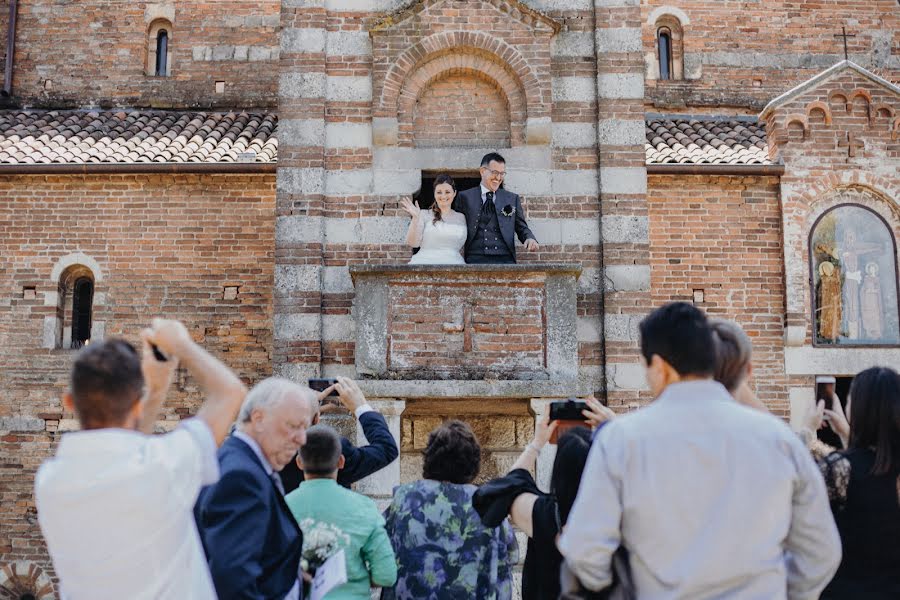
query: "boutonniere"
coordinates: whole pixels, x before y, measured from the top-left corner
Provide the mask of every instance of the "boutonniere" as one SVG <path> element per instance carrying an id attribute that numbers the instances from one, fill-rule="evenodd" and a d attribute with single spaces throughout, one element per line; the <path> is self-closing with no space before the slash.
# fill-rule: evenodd
<path id="1" fill-rule="evenodd" d="M 512 205 L 508 204 L 507 205 L 503 207 L 502 211 L 501 211 L 504 216 L 508 217 L 512 217 L 515 213 L 515 209 Z"/>

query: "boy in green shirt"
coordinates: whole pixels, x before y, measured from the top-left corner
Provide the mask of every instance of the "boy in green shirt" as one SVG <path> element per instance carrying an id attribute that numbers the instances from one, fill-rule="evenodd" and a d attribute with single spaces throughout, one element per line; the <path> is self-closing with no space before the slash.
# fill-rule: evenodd
<path id="1" fill-rule="evenodd" d="M 389 587 L 395 583 L 397 575 L 396 559 L 384 526 L 385 522 L 372 499 L 337 485 L 337 475 L 344 462 L 339 435 L 331 428 L 324 425 L 317 425 L 307 430 L 306 444 L 300 448 L 297 463 L 305 474 L 305 479 L 298 488 L 284 498 L 304 534 L 304 557 L 308 554 L 307 544 L 317 540 L 329 540 L 331 546 L 329 556 L 341 548 L 345 551 L 347 582 L 333 589 L 325 596 L 325 600 L 369 600 L 371 587 Z"/>

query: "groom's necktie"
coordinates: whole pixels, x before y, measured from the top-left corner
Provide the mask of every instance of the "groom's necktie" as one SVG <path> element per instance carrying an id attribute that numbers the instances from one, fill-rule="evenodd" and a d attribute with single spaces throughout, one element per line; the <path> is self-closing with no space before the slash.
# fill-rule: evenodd
<path id="1" fill-rule="evenodd" d="M 482 206 L 482 210 L 479 217 L 479 222 L 482 226 L 486 226 L 489 222 L 492 214 L 495 210 L 494 200 L 493 202 L 494 193 L 489 191 L 485 194 L 486 199 Z"/>

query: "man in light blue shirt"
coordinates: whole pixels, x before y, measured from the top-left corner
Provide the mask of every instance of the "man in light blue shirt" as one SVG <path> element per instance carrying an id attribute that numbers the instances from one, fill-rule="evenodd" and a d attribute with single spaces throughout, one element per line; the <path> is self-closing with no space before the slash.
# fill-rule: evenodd
<path id="1" fill-rule="evenodd" d="M 804 444 L 780 419 L 737 404 L 722 385 L 712 380 L 716 356 L 714 340 L 705 315 L 691 304 L 675 303 L 658 308 L 641 323 L 641 351 L 647 364 L 647 380 L 656 400 L 649 406 L 611 422 L 596 437 L 568 523 L 558 545 L 570 569 L 588 589 L 599 590 L 611 585 L 611 557 L 620 545 L 625 546 L 638 597 L 658 599 L 816 599 L 836 571 L 841 557 L 839 536 L 834 523 L 822 477 Z"/>

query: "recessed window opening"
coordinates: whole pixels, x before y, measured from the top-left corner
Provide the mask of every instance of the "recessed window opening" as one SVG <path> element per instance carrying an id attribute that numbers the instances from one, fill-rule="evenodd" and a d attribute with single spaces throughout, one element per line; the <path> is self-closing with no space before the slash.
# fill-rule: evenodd
<path id="1" fill-rule="evenodd" d="M 670 29 L 663 27 L 658 30 L 659 77 L 660 80 L 668 80 L 672 79 L 673 68 L 672 65 L 672 35 Z"/>
<path id="2" fill-rule="evenodd" d="M 156 61 L 155 76 L 167 76 L 168 33 L 168 31 L 164 29 L 157 32 L 156 47 Z"/>

